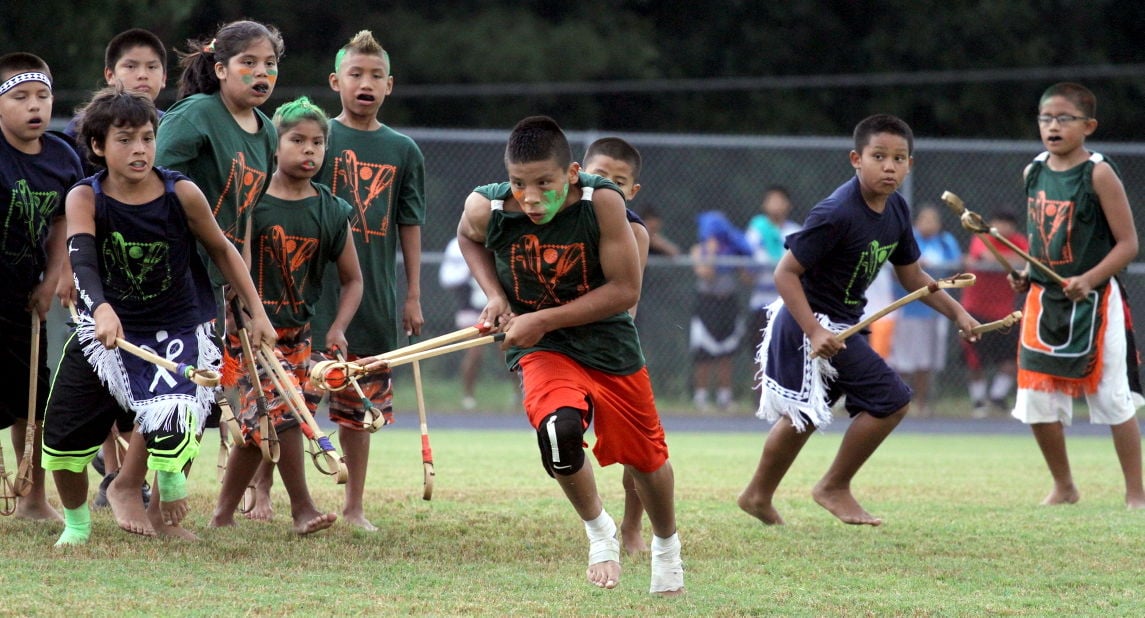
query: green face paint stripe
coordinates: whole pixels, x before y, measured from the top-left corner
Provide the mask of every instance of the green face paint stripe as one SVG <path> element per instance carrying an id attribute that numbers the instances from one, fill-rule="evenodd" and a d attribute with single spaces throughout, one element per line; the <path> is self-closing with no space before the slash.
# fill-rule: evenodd
<path id="1" fill-rule="evenodd" d="M 566 181 L 562 189 L 545 191 L 542 194 L 542 205 L 547 213 L 540 223 L 547 223 L 553 219 L 567 198 L 569 190 L 569 185 Z"/>

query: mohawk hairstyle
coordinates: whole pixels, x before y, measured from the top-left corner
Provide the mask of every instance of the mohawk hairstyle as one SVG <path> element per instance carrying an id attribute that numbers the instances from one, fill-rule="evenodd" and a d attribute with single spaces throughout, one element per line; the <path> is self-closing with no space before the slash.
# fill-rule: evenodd
<path id="1" fill-rule="evenodd" d="M 338 73 L 345 57 L 352 53 L 367 55 L 373 55 L 381 57 L 385 63 L 387 74 L 391 70 L 389 54 L 376 39 L 370 30 L 361 30 L 351 38 L 349 42 L 337 52 L 334 64 L 334 71 Z"/>
<path id="2" fill-rule="evenodd" d="M 519 121 L 510 134 L 505 153 L 505 163 L 529 163 L 550 160 L 555 161 L 561 168 L 566 168 L 572 163 L 572 153 L 566 136 L 556 121 L 547 116 L 531 116 Z"/>
<path id="3" fill-rule="evenodd" d="M 1060 96 L 1072 103 L 1087 117 L 1092 118 L 1096 116 L 1097 103 L 1095 94 L 1083 85 L 1070 82 L 1059 82 L 1046 89 L 1039 100 L 1039 109 L 1050 98 L 1054 96 Z"/>
<path id="4" fill-rule="evenodd" d="M 328 132 L 328 118 L 322 109 L 313 103 L 305 95 L 294 100 L 283 104 L 275 110 L 272 121 L 280 135 L 303 121 L 312 120 L 319 124 L 325 137 Z"/>
<path id="5" fill-rule="evenodd" d="M 588 162 L 594 156 L 602 155 L 628 164 L 632 170 L 632 183 L 636 182 L 640 174 L 642 163 L 640 152 L 628 142 L 618 137 L 605 137 L 596 140 L 590 144 L 584 155 L 584 163 Z"/>

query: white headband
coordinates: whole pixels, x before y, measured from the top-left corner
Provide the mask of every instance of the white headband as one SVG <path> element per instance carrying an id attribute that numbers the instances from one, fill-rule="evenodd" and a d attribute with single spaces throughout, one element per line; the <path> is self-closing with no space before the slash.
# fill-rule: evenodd
<path id="1" fill-rule="evenodd" d="M 51 81 L 47 74 L 40 72 L 25 72 L 14 75 L 0 85 L 0 97 L 21 83 L 31 81 L 39 81 L 51 88 Z"/>

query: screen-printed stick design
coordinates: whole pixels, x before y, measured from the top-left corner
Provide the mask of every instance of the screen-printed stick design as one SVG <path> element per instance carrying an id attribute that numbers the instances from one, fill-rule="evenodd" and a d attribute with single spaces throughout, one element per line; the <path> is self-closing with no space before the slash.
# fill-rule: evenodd
<path id="1" fill-rule="evenodd" d="M 847 285 L 844 302 L 849 305 L 856 305 L 863 302 L 865 292 L 877 275 L 880 269 L 897 246 L 897 242 L 887 245 L 882 245 L 876 240 L 872 240 L 870 244 L 863 250 Z"/>
<path id="2" fill-rule="evenodd" d="M 1048 200 L 1044 191 L 1038 191 L 1036 197 L 1027 199 L 1029 215 L 1040 241 L 1041 255 L 1036 256 L 1051 266 L 1069 264 L 1074 261 L 1070 241 L 1075 203 L 1069 200 Z M 1060 256 L 1055 259 L 1051 256 Z"/>
<path id="3" fill-rule="evenodd" d="M 354 212 L 350 222 L 352 231 L 368 245 L 373 236 L 384 237 L 388 234 L 392 197 L 391 190 L 397 175 L 397 166 L 359 161 L 354 150 L 344 150 L 334 161 L 332 191 L 336 194 L 344 194 L 340 187 L 344 185 L 349 191 Z M 375 208 L 383 208 L 382 216 L 375 228 L 371 228 L 369 215 Z"/>
<path id="4" fill-rule="evenodd" d="M 9 209 L 4 224 L 4 239 L 3 244 L 4 256 L 10 263 L 17 263 L 36 258 L 33 251 L 40 246 L 49 224 L 49 218 L 54 210 L 59 196 L 57 191 L 33 191 L 26 180 L 22 179 L 16 182 L 12 189 Z"/>
<path id="5" fill-rule="evenodd" d="M 113 232 L 104 240 L 103 251 L 105 262 L 113 271 L 106 274 L 109 289 L 124 299 L 151 300 L 169 289 L 172 283 L 168 260 L 169 246 L 164 242 L 131 242 L 126 240 L 120 232 Z M 155 272 L 156 268 L 163 268 L 162 272 Z"/>
<path id="6" fill-rule="evenodd" d="M 589 290 L 587 267 L 583 243 L 574 243 L 566 245 L 542 244 L 536 236 L 531 234 L 522 236 L 518 243 L 513 246 L 511 254 L 511 269 L 514 282 L 514 293 L 517 301 L 536 308 L 542 308 L 565 304 L 582 295 Z"/>
<path id="7" fill-rule="evenodd" d="M 247 211 L 253 208 L 262 195 L 262 191 L 267 175 L 265 171 L 246 166 L 246 154 L 240 151 L 232 160 L 227 180 L 212 211 L 217 221 L 224 204 L 231 203 L 235 204 L 234 220 L 230 221 L 223 230 L 226 236 L 234 243 L 238 243 L 242 240 L 238 230 L 239 221 L 243 220 Z"/>
<path id="8" fill-rule="evenodd" d="M 285 307 L 295 311 L 301 302 L 298 295 L 303 292 L 306 281 L 304 275 L 318 248 L 318 239 L 293 236 L 288 235 L 281 226 L 273 226 L 262 235 L 260 251 L 262 256 L 259 272 L 259 293 L 266 303 L 274 303 L 276 313 Z M 267 287 L 266 282 L 268 268 L 273 268 L 281 282 L 282 290 L 280 299 L 273 301 L 266 296 Z"/>

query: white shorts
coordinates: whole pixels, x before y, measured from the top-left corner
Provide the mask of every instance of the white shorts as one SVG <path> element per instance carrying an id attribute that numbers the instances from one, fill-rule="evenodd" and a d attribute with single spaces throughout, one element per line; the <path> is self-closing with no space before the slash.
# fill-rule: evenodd
<path id="1" fill-rule="evenodd" d="M 948 347 L 949 319 L 936 313 L 933 317 L 919 318 L 900 316 L 895 322 L 891 347 L 890 364 L 899 373 L 912 373 L 922 371 L 942 371 L 945 367 Z"/>
<path id="2" fill-rule="evenodd" d="M 1085 396 L 1088 405 L 1091 424 L 1118 425 L 1134 417 L 1138 403 L 1130 392 L 1127 371 L 1124 312 L 1119 287 L 1111 281 L 1112 288 L 1107 306 L 1102 356 L 1102 377 L 1095 392 Z M 1011 416 L 1026 424 L 1060 422 L 1068 427 L 1072 422 L 1073 397 L 1065 393 L 1019 388 Z"/>

